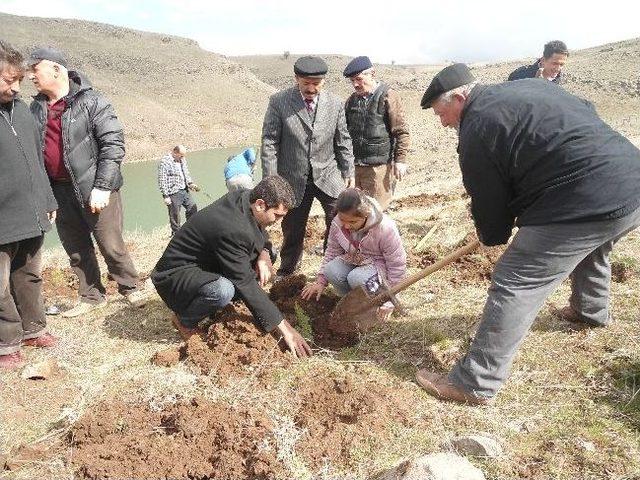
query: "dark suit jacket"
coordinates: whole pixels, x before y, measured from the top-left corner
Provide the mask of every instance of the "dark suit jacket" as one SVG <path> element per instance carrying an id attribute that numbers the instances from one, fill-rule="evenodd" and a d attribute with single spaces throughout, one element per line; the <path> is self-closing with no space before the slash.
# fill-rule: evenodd
<path id="1" fill-rule="evenodd" d="M 200 287 L 223 276 L 232 282 L 238 295 L 242 298 L 253 315 L 256 325 L 266 331 L 272 331 L 284 317 L 257 282 L 253 267 L 262 249 L 271 249 L 271 245 L 264 230 L 255 221 L 249 203 L 250 190 L 241 190 L 228 193 L 212 204 L 191 216 L 178 232 L 174 235 L 151 275 L 152 280 L 160 296 L 170 308 L 178 313 L 186 308 L 196 295 Z"/>
<path id="2" fill-rule="evenodd" d="M 314 121 L 307 110 L 297 85 L 271 96 L 263 123 L 261 156 L 263 176 L 279 174 L 291 184 L 295 194 L 297 207 L 303 197 L 311 164 L 314 184 L 321 190 L 330 196 L 337 197 L 344 188 L 344 178 L 353 177 L 355 173 L 351 140 L 347 129 L 343 102 L 337 96 L 322 90 L 319 95 Z"/>

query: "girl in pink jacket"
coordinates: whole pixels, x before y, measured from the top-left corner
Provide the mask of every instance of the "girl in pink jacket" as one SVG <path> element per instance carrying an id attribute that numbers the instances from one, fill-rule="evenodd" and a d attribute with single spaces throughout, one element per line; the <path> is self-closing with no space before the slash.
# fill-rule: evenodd
<path id="1" fill-rule="evenodd" d="M 301 294 L 304 299 L 314 298 L 318 299 L 329 282 L 339 295 L 343 296 L 351 290 L 363 284 L 376 275 L 377 281 L 384 280 L 390 287 L 396 284 L 406 275 L 406 254 L 396 224 L 388 215 L 384 214 L 376 200 L 367 196 L 359 189 L 350 188 L 343 191 L 337 198 L 336 207 L 337 213 L 330 227 L 327 247 L 316 281 L 305 286 Z M 387 301 L 381 313 L 385 318 L 389 316 L 393 308 L 391 303 Z"/>

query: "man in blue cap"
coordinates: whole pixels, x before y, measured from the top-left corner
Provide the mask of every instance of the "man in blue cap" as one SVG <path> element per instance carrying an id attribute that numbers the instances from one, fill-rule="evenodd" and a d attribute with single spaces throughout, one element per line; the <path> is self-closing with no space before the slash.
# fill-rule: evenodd
<path id="1" fill-rule="evenodd" d="M 453 64 L 437 74 L 424 94 L 421 104 L 423 108 L 432 108 L 444 126 L 456 129 L 459 135 L 458 154 L 464 185 L 471 198 L 471 209 L 480 242 L 489 246 L 508 243 L 514 226 L 520 227 L 494 269 L 489 294 L 478 329 L 466 355 L 447 376 L 423 369 L 417 372 L 417 381 L 428 392 L 443 399 L 474 404 L 488 404 L 506 380 L 513 358 L 546 299 L 568 276 L 572 277 L 570 305 L 561 310 L 561 316 L 584 327 L 604 327 L 611 322 L 609 299 L 611 268 L 609 257 L 613 246 L 619 239 L 640 225 L 640 152 L 632 143 L 601 120 L 590 103 L 568 93 L 551 82 L 528 79 L 494 85 L 478 85 L 466 64 Z"/>
<path id="2" fill-rule="evenodd" d="M 383 209 L 387 208 L 391 201 L 396 180 L 401 180 L 407 173 L 406 157 L 409 149 L 409 133 L 399 96 L 396 92 L 383 82 L 376 80 L 373 66 L 368 56 L 360 56 L 353 59 L 346 67 L 342 74 L 351 81 L 355 91 L 347 100 L 345 110 L 348 129 L 352 140 L 355 162 L 355 176 L 356 186 L 378 201 Z"/>
<path id="3" fill-rule="evenodd" d="M 283 243 L 277 279 L 292 274 L 296 269 L 302 257 L 306 225 L 313 200 L 318 199 L 325 213 L 326 227 L 323 248 L 326 249 L 328 231 L 332 221 L 337 197 L 345 187 L 352 187 L 354 183 L 354 165 L 351 140 L 346 125 L 343 102 L 335 95 L 323 90 L 325 76 L 329 68 L 322 58 L 312 56 L 298 58 L 294 65 L 295 85 L 271 96 L 263 122 L 261 154 L 263 176 L 280 175 L 290 183 L 295 195 L 295 203 L 282 221 Z"/>

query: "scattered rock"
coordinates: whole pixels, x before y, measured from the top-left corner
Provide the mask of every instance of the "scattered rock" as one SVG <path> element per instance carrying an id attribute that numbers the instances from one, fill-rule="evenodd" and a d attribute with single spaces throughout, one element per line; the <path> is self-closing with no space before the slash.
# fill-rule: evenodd
<path id="1" fill-rule="evenodd" d="M 451 443 L 454 449 L 459 453 L 465 455 L 491 457 L 499 457 L 503 452 L 502 447 L 498 441 L 487 436 L 475 434 L 455 438 Z"/>
<path id="2" fill-rule="evenodd" d="M 451 453 L 439 453 L 428 455 L 411 460 L 407 460 L 394 469 L 386 471 L 372 478 L 371 480 L 484 480 L 485 476 L 481 470 L 471 464 L 467 459 Z"/>
<path id="3" fill-rule="evenodd" d="M 25 367 L 21 375 L 23 379 L 38 380 L 46 380 L 60 373 L 60 368 L 57 362 L 54 358 L 49 358 L 41 362 L 31 365 Z"/>
<path id="4" fill-rule="evenodd" d="M 586 441 L 581 439 L 577 439 L 576 442 L 579 447 L 588 452 L 593 452 L 597 449 L 594 443 L 590 441 Z"/>
<path id="5" fill-rule="evenodd" d="M 172 366 L 176 364 L 180 361 L 180 350 L 176 348 L 170 348 L 155 353 L 151 359 L 151 363 L 158 366 L 168 367 Z"/>

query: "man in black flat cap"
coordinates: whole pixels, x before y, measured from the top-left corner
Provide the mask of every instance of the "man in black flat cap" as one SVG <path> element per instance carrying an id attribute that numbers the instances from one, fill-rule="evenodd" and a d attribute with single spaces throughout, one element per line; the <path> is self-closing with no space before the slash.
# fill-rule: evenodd
<path id="1" fill-rule="evenodd" d="M 352 141 L 355 160 L 355 178 L 356 186 L 378 201 L 383 209 L 387 208 L 392 199 L 393 190 L 396 180 L 401 180 L 407 173 L 406 157 L 409 147 L 409 133 L 399 95 L 385 83 L 376 80 L 373 66 L 368 56 L 359 56 L 350 61 L 342 74 L 351 81 L 355 91 L 346 102 L 345 109 L 347 125 Z"/>
<path id="2" fill-rule="evenodd" d="M 506 379 L 514 356 L 545 300 L 566 277 L 572 278 L 570 305 L 558 311 L 561 317 L 586 327 L 603 327 L 611 322 L 609 295 L 611 274 L 610 253 L 615 242 L 640 225 L 640 150 L 602 121 L 590 103 L 568 93 L 553 83 L 530 79 L 493 85 L 478 85 L 465 64 L 453 64 L 437 74 L 424 94 L 421 104 L 423 108 L 433 108 L 444 126 L 455 128 L 459 135 L 458 154 L 465 188 L 471 197 L 472 213 L 480 242 L 488 246 L 508 243 L 514 226 L 520 227 L 495 267 L 481 322 L 467 354 L 446 377 L 424 369 L 417 372 L 417 382 L 430 393 L 442 399 L 477 404 L 489 403 Z"/>
<path id="3" fill-rule="evenodd" d="M 351 140 L 347 129 L 343 103 L 337 96 L 322 90 L 328 67 L 322 58 L 311 56 L 298 58 L 294 65 L 294 72 L 296 85 L 271 96 L 263 123 L 261 155 L 263 176 L 280 175 L 290 183 L 295 195 L 295 205 L 282 220 L 283 242 L 281 253 L 281 262 L 276 279 L 292 274 L 296 269 L 302 257 L 304 236 L 310 209 L 314 198 L 319 200 L 325 212 L 326 229 L 324 239 L 324 248 L 326 248 L 327 234 L 333 218 L 336 198 L 345 187 L 352 187 L 354 183 L 354 164 Z"/>

